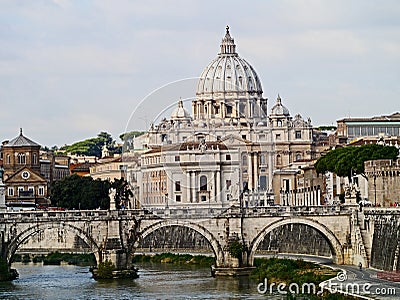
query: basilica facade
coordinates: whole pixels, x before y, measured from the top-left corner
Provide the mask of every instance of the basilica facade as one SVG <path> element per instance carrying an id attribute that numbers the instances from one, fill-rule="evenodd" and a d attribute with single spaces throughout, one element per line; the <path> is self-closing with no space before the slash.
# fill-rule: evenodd
<path id="1" fill-rule="evenodd" d="M 185 108 L 182 100 L 177 101 L 177 106 L 169 118 L 165 118 L 157 124 L 152 124 L 147 132 L 134 140 L 132 149 L 124 154 L 127 158 L 138 149 L 142 149 L 138 163 L 127 168 L 127 178 L 137 192 L 141 207 L 162 208 L 171 206 L 188 207 L 228 207 L 239 203 L 245 206 L 260 206 L 277 204 L 286 205 L 319 205 L 321 201 L 320 181 L 313 174 L 314 180 L 306 180 L 312 161 L 318 157 L 318 152 L 313 139 L 313 128 L 310 119 L 305 120 L 298 114 L 292 116 L 279 95 L 268 110 L 268 99 L 264 97 L 261 81 L 254 68 L 238 54 L 235 43 L 227 26 L 225 35 L 221 41 L 219 53 L 203 70 L 198 81 L 194 99 L 191 104 L 191 113 Z"/>

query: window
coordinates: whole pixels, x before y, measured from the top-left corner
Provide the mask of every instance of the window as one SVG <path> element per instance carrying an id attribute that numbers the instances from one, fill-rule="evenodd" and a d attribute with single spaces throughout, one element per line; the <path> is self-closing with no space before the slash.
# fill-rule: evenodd
<path id="1" fill-rule="evenodd" d="M 246 135 L 242 135 L 242 139 L 245 139 L 246 141 L 247 136 Z"/>
<path id="2" fill-rule="evenodd" d="M 226 154 L 226 160 L 231 160 L 231 155 L 230 154 Z"/>
<path id="3" fill-rule="evenodd" d="M 228 190 L 231 186 L 232 182 L 231 184 L 231 180 L 226 180 L 226 189 Z"/>
<path id="4" fill-rule="evenodd" d="M 282 121 L 280 120 L 277 121 L 277 126 L 280 127 L 282 127 Z"/>
<path id="5" fill-rule="evenodd" d="M 175 184 L 175 190 L 176 192 L 180 192 L 181 190 L 181 185 L 180 181 L 176 181 Z"/>
<path id="6" fill-rule="evenodd" d="M 227 110 L 227 114 L 230 115 L 231 115 L 233 110 L 231 105 L 226 105 Z"/>
<path id="7" fill-rule="evenodd" d="M 38 188 L 38 192 L 39 196 L 44 196 L 44 192 L 45 194 L 44 190 L 44 186 L 39 186 Z"/>
<path id="8" fill-rule="evenodd" d="M 242 160 L 242 164 L 243 166 L 247 166 L 247 155 L 243 155 Z"/>
<path id="9" fill-rule="evenodd" d="M 207 201 L 207 197 L 204 195 L 201 196 L 201 201 L 203 202 Z"/>
<path id="10" fill-rule="evenodd" d="M 26 157 L 24 153 L 18 153 L 17 158 L 18 164 L 25 164 L 26 162 Z"/>
<path id="11" fill-rule="evenodd" d="M 9 154 L 7 154 L 6 160 L 7 164 L 11 164 L 11 158 Z"/>
<path id="12" fill-rule="evenodd" d="M 267 188 L 267 180 L 266 176 L 260 176 L 260 180 L 259 184 L 260 190 L 266 190 Z"/>
<path id="13" fill-rule="evenodd" d="M 302 156 L 300 152 L 296 152 L 296 156 L 295 157 L 296 161 L 298 161 L 302 160 Z"/>
<path id="14" fill-rule="evenodd" d="M 276 140 L 280 140 L 281 139 L 281 135 L 280 134 L 276 134 Z"/>
<path id="15" fill-rule="evenodd" d="M 24 187 L 18 187 L 18 195 L 20 195 L 20 193 L 24 191 Z"/>
<path id="16" fill-rule="evenodd" d="M 35 152 L 33 155 L 33 163 L 35 166 L 38 162 L 37 161 L 37 155 Z"/>
<path id="17" fill-rule="evenodd" d="M 12 187 L 8 187 L 8 196 L 14 196 L 14 188 Z"/>
<path id="18" fill-rule="evenodd" d="M 200 178 L 200 191 L 207 191 L 207 177 L 204 175 L 203 174 Z"/>
<path id="19" fill-rule="evenodd" d="M 262 164 L 262 165 L 266 163 L 265 156 L 263 153 L 260 157 L 260 164 Z"/>
<path id="20" fill-rule="evenodd" d="M 178 162 L 180 161 L 180 156 L 178 155 L 176 156 L 175 157 L 175 161 Z"/>
<path id="21" fill-rule="evenodd" d="M 281 165 L 282 163 L 282 159 L 281 155 L 278 154 L 277 157 L 277 165 Z"/>
<path id="22" fill-rule="evenodd" d="M 295 138 L 297 139 L 301 139 L 301 131 L 295 131 Z"/>
<path id="23" fill-rule="evenodd" d="M 176 195 L 175 198 L 176 202 L 181 202 L 181 195 Z"/>

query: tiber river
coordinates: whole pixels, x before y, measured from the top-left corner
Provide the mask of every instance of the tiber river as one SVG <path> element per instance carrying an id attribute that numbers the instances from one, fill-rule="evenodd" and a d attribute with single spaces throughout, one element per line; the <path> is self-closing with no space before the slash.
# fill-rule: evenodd
<path id="1" fill-rule="evenodd" d="M 106 281 L 94 281 L 88 267 L 71 266 L 67 265 L 59 266 L 43 266 L 39 264 L 28 264 L 16 263 L 12 266 L 18 270 L 20 277 L 12 282 L 0 282 L 0 299 L 47 299 L 51 300 L 58 299 L 174 299 L 286 299 L 286 296 L 260 295 L 257 291 L 257 282 L 251 281 L 247 278 L 215 278 L 211 277 L 209 268 L 201 268 L 193 266 L 184 266 L 164 264 L 138 264 L 140 278 L 132 280 Z"/>

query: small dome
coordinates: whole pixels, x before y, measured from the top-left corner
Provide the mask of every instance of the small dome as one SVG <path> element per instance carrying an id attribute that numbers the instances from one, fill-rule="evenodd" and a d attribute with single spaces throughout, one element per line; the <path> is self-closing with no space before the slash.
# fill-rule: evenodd
<path id="1" fill-rule="evenodd" d="M 224 98 L 224 94 L 234 92 L 247 92 L 253 94 L 262 95 L 262 90 L 261 83 L 257 74 L 252 66 L 245 60 L 239 57 L 239 56 L 236 52 L 236 46 L 233 39 L 230 35 L 229 30 L 229 26 L 227 26 L 225 36 L 222 40 L 220 47 L 221 51 L 218 55 L 218 57 L 211 61 L 201 74 L 197 85 L 196 96 L 205 99 L 213 99 Z"/>
<path id="2" fill-rule="evenodd" d="M 171 115 L 171 119 L 175 120 L 178 119 L 190 119 L 191 117 L 189 113 L 183 106 L 183 102 L 184 101 L 180 100 L 178 102 L 178 107 L 173 111 Z"/>
<path id="3" fill-rule="evenodd" d="M 282 105 L 280 96 L 278 94 L 277 103 L 272 107 L 271 111 L 271 115 L 286 116 L 290 116 L 289 110 L 283 105 Z"/>

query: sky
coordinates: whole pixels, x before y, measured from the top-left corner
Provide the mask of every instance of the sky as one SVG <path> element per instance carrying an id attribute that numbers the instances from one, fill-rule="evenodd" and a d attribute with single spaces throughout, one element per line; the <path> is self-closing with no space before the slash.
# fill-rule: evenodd
<path id="1" fill-rule="evenodd" d="M 118 142 L 120 133 L 137 129 L 143 130 L 169 105 L 174 105 L 180 97 L 188 102 L 195 96 L 195 80 L 211 60 L 217 56 L 226 25 L 230 25 L 230 33 L 235 40 L 237 52 L 253 66 L 261 80 L 270 111 L 279 94 L 292 116 L 298 113 L 305 118 L 311 118 L 313 125 L 336 125 L 336 120 L 346 117 L 367 117 L 391 114 L 400 110 L 400 1 L 347 0 L 325 1 L 309 0 L 241 1 L 115 0 L 111 1 L 93 0 L 0 0 L 0 141 L 18 136 L 20 127 L 26 136 L 39 143 L 48 146 L 68 144 L 95 136 L 102 131 L 108 131 Z"/>

